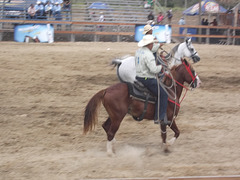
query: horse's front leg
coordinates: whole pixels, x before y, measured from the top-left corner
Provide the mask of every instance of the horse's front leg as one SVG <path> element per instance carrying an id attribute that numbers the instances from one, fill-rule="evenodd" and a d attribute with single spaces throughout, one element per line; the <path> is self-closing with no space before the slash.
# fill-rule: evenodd
<path id="1" fill-rule="evenodd" d="M 176 139 L 179 137 L 180 133 L 180 132 L 176 124 L 175 119 L 172 124 L 171 123 L 170 127 L 174 132 L 175 133 L 173 138 L 168 141 L 169 146 L 170 145 L 173 145 Z"/>
<path id="2" fill-rule="evenodd" d="M 165 124 L 161 124 L 160 129 L 161 127 L 161 133 L 163 148 L 164 152 L 169 152 L 167 143 L 166 142 L 167 135 L 166 126 Z"/>

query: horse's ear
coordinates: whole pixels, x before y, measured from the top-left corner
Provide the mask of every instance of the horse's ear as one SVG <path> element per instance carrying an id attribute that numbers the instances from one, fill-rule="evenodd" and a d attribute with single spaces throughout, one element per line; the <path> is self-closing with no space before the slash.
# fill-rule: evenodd
<path id="1" fill-rule="evenodd" d="M 185 42 L 186 40 L 186 44 L 190 44 L 191 42 L 191 38 L 186 38 Z"/>

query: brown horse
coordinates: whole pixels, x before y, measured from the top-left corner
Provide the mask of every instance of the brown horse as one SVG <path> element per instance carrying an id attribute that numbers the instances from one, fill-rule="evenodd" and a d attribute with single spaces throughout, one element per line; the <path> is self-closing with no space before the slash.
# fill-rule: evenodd
<path id="1" fill-rule="evenodd" d="M 114 154 L 113 148 L 113 144 L 115 135 L 118 130 L 123 119 L 127 113 L 131 114 L 134 117 L 139 117 L 141 116 L 145 106 L 144 102 L 130 96 L 128 89 L 128 85 L 125 83 L 118 83 L 100 91 L 93 96 L 88 103 L 85 109 L 84 126 L 84 134 L 93 129 L 97 122 L 97 114 L 99 107 L 102 103 L 106 110 L 109 116 L 102 126 L 105 131 L 107 135 L 107 152 L 110 156 Z M 175 133 L 174 137 L 166 144 L 166 124 L 161 123 L 161 131 L 162 141 L 164 145 L 164 150 L 167 151 L 167 146 L 173 144 L 178 137 L 180 133 L 175 121 L 175 117 L 176 117 L 179 111 L 180 105 L 180 98 L 182 91 L 184 87 L 183 83 L 186 82 L 190 84 L 191 88 L 197 88 L 200 84 L 200 80 L 193 69 L 185 59 L 181 65 L 175 66 L 171 69 L 171 73 L 174 78 L 174 80 L 168 75 L 165 76 L 164 84 L 169 86 L 173 84 L 170 89 L 175 89 L 176 101 L 169 99 L 167 110 L 167 119 L 171 122 L 170 127 Z M 154 120 L 154 109 L 155 104 L 149 102 L 147 105 L 146 111 L 144 115 L 144 119 Z"/>

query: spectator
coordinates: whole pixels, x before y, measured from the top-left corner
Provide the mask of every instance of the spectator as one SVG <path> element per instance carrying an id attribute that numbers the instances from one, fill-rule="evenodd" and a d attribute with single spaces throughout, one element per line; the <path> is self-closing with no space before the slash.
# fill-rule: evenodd
<path id="1" fill-rule="evenodd" d="M 154 21 L 154 16 L 152 12 L 152 10 L 147 17 L 148 20 Z"/>
<path id="2" fill-rule="evenodd" d="M 55 2 L 55 5 L 53 7 L 53 14 L 55 18 L 55 20 L 62 20 L 61 10 L 61 6 L 59 2 Z M 57 24 L 57 30 L 60 30 L 61 29 L 61 25 L 59 24 Z"/>
<path id="3" fill-rule="evenodd" d="M 63 10 L 65 11 L 66 19 L 67 20 L 69 20 L 70 12 L 71 7 L 70 0 L 64 0 L 63 3 Z"/>
<path id="4" fill-rule="evenodd" d="M 55 20 L 62 20 L 61 13 L 61 4 L 60 6 L 59 2 L 56 2 L 54 6 L 53 7 L 53 14 L 55 18 Z"/>
<path id="5" fill-rule="evenodd" d="M 103 22 L 104 21 L 104 17 L 103 12 L 100 12 L 99 22 Z"/>
<path id="6" fill-rule="evenodd" d="M 164 17 L 162 13 L 163 12 L 159 12 L 157 19 L 157 24 L 162 24 Z"/>
<path id="7" fill-rule="evenodd" d="M 44 7 L 41 3 L 41 1 L 37 1 L 35 7 L 36 13 L 36 17 L 40 19 L 43 18 L 44 12 Z"/>
<path id="8" fill-rule="evenodd" d="M 45 6 L 48 2 L 48 0 L 41 0 L 41 4 L 45 7 Z"/>
<path id="9" fill-rule="evenodd" d="M 205 25 L 205 18 L 202 18 L 201 25 Z"/>
<path id="10" fill-rule="evenodd" d="M 90 12 L 90 20 L 93 21 L 98 21 L 96 20 L 96 16 L 95 12 Z"/>
<path id="11" fill-rule="evenodd" d="M 153 27 L 152 26 L 147 24 L 147 25 L 144 26 L 143 33 L 145 35 L 152 35 L 153 33 Z M 156 42 L 153 44 L 153 47 L 151 51 L 153 52 L 155 58 L 156 60 L 156 56 L 157 50 L 163 46 L 164 45 L 158 42 Z M 153 38 L 157 41 L 157 38 L 155 37 Z"/>
<path id="12" fill-rule="evenodd" d="M 154 7 L 153 6 L 153 0 L 148 0 L 144 2 L 144 8 L 146 9 Z"/>
<path id="13" fill-rule="evenodd" d="M 49 1 L 53 6 L 55 4 L 55 0 L 49 0 Z"/>
<path id="14" fill-rule="evenodd" d="M 184 17 L 181 17 L 181 18 L 178 23 L 180 25 L 185 25 L 185 21 Z"/>
<path id="15" fill-rule="evenodd" d="M 99 22 L 104 22 L 105 19 L 104 18 L 103 12 L 100 12 Z M 100 31 L 103 31 L 103 27 L 104 26 L 100 25 L 98 27 Z"/>
<path id="16" fill-rule="evenodd" d="M 173 18 L 172 9 L 171 9 L 168 11 L 167 12 L 168 24 L 171 24 L 172 16 Z"/>
<path id="17" fill-rule="evenodd" d="M 184 17 L 181 17 L 181 18 L 178 23 L 180 25 L 185 25 L 185 21 Z M 186 29 L 184 27 L 180 27 L 179 30 L 179 34 L 185 34 L 184 30 Z"/>
<path id="18" fill-rule="evenodd" d="M 50 2 L 49 0 L 45 6 L 45 13 L 46 15 L 47 13 L 50 18 L 53 12 L 53 6 Z"/>
<path id="19" fill-rule="evenodd" d="M 71 5 L 70 7 L 71 3 L 70 5 L 70 0 L 64 0 L 63 3 L 63 9 L 66 11 L 70 11 Z"/>
<path id="20" fill-rule="evenodd" d="M 35 19 L 36 17 L 36 11 L 34 5 L 35 4 L 31 4 L 29 8 L 28 9 L 28 19 Z"/>
<path id="21" fill-rule="evenodd" d="M 208 26 L 209 23 L 207 18 L 204 22 L 205 23 L 203 24 Z"/>
<path id="22" fill-rule="evenodd" d="M 216 19 L 214 19 L 210 24 L 214 26 L 217 26 L 218 24 Z"/>
<path id="23" fill-rule="evenodd" d="M 64 0 L 54 0 L 55 5 L 56 3 L 60 3 L 58 4 L 62 6 L 63 2 L 63 1 Z"/>

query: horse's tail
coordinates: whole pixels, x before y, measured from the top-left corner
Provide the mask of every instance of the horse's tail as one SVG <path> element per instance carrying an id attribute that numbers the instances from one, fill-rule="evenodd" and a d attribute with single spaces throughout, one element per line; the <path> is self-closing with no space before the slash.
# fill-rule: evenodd
<path id="1" fill-rule="evenodd" d="M 121 65 L 122 61 L 121 59 L 115 59 L 113 60 L 112 60 L 111 64 L 113 67 L 114 68 L 117 66 Z"/>
<path id="2" fill-rule="evenodd" d="M 83 132 L 85 135 L 88 131 L 92 131 L 97 123 L 98 121 L 98 116 L 97 118 L 98 112 L 98 110 L 101 104 L 103 98 L 105 94 L 105 90 L 101 90 L 90 99 L 85 109 L 84 122 L 84 127 Z"/>
<path id="3" fill-rule="evenodd" d="M 122 64 L 123 60 L 129 57 L 130 57 L 130 55 L 127 55 L 123 56 L 121 58 L 117 58 L 112 60 L 111 65 L 115 67 L 118 66 L 118 67 Z"/>

